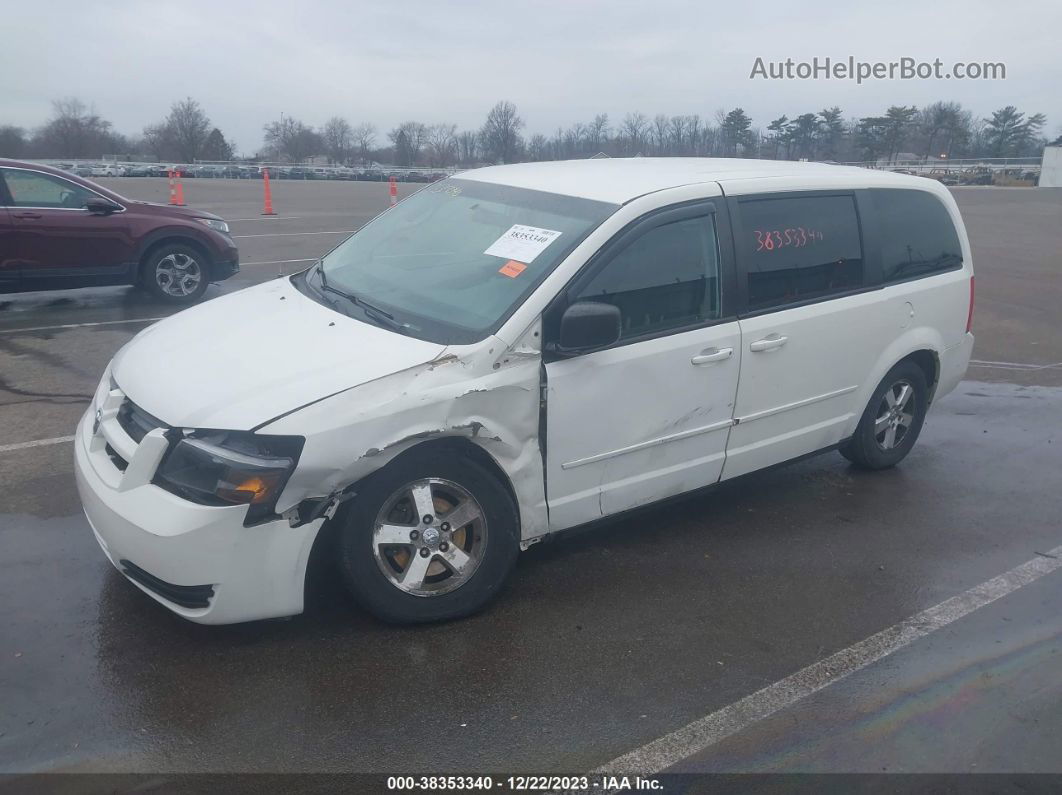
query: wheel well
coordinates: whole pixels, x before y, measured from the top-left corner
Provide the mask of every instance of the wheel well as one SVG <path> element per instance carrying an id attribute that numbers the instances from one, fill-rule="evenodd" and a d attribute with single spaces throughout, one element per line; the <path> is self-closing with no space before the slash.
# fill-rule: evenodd
<path id="1" fill-rule="evenodd" d="M 203 257 L 206 265 L 209 269 L 213 264 L 209 251 L 198 241 L 193 238 L 177 235 L 165 237 L 150 244 L 145 250 L 140 259 L 137 271 L 137 281 L 142 282 L 146 266 L 152 254 L 160 248 L 166 245 L 184 245 L 196 249 Z"/>
<path id="2" fill-rule="evenodd" d="M 918 365 L 922 370 L 925 376 L 930 400 L 931 401 L 934 394 L 939 374 L 939 361 L 937 355 L 933 352 L 929 350 L 920 350 L 907 355 L 902 361 L 911 361 Z"/>
<path id="3" fill-rule="evenodd" d="M 464 437 L 441 437 L 417 443 L 414 447 L 402 452 L 380 470 L 376 470 L 348 487 L 357 492 L 359 484 L 365 482 L 387 467 L 404 458 L 423 454 L 429 451 L 445 451 L 453 455 L 465 457 L 477 463 L 493 475 L 504 488 L 512 500 L 518 523 L 520 519 L 519 503 L 510 479 L 493 458 L 483 449 Z M 322 575 L 322 569 L 330 567 L 341 522 L 330 520 L 325 522 L 312 546 L 304 586 L 308 590 L 311 581 L 316 582 Z M 337 519 L 343 515 L 343 505 L 336 515 Z"/>
<path id="4" fill-rule="evenodd" d="M 391 463 L 398 460 L 432 451 L 444 450 L 454 455 L 468 458 L 481 466 L 494 476 L 507 492 L 519 518 L 519 503 L 514 489 L 509 478 L 489 453 L 481 447 L 464 437 L 443 437 L 424 441 L 398 455 Z"/>

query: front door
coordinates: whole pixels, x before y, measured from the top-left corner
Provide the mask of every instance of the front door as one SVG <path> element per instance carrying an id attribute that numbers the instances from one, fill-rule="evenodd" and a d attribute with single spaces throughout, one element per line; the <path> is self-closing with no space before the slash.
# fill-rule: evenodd
<path id="1" fill-rule="evenodd" d="M 10 197 L 9 213 L 14 225 L 17 257 L 20 261 L 23 286 L 55 287 L 114 282 L 125 278 L 135 260 L 135 240 L 124 212 L 107 215 L 91 214 L 85 207 L 85 201 L 98 195 L 86 188 L 56 175 L 20 168 L 2 168 L 1 172 Z"/>
<path id="2" fill-rule="evenodd" d="M 729 282 L 730 250 L 721 203 L 708 201 L 655 213 L 622 232 L 594 258 L 547 313 L 546 472 L 551 530 L 558 530 L 714 483 L 720 477 L 733 410 L 741 356 L 739 323 L 726 316 L 722 282 Z M 619 341 L 606 349 L 566 356 L 548 352 L 556 323 L 550 320 L 570 304 L 582 301 L 606 302 L 620 308 L 622 329 Z"/>

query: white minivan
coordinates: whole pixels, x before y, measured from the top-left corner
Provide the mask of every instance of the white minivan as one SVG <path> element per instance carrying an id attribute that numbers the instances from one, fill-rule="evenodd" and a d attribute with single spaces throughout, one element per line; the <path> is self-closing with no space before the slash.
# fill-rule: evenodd
<path id="1" fill-rule="evenodd" d="M 333 561 L 362 605 L 384 620 L 414 622 L 461 616 L 482 607 L 500 588 L 521 549 L 553 533 L 817 452 L 837 449 L 858 467 L 892 467 L 912 450 L 930 403 L 954 388 L 967 368 L 972 346 L 973 273 L 968 240 L 951 194 L 933 180 L 823 164 L 678 158 L 593 160 L 493 166 L 434 183 L 383 213 L 304 272 L 209 301 L 146 328 L 116 354 L 75 434 L 77 484 L 89 522 L 109 561 L 148 595 L 193 622 L 228 623 L 300 613 L 311 547 Z"/>

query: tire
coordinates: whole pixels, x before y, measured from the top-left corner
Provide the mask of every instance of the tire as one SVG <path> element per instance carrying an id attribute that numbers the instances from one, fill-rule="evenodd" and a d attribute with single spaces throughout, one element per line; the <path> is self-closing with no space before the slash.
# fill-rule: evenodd
<path id="1" fill-rule="evenodd" d="M 197 248 L 183 244 L 164 244 L 148 253 L 142 266 L 141 283 L 146 290 L 160 300 L 173 305 L 189 304 L 201 299 L 210 281 L 210 266 L 204 253 Z"/>
<path id="2" fill-rule="evenodd" d="M 501 588 L 515 562 L 519 549 L 519 521 L 516 506 L 506 489 L 484 467 L 457 455 L 437 450 L 404 456 L 366 480 L 357 495 L 334 520 L 340 522 L 337 542 L 339 565 L 349 590 L 363 607 L 383 621 L 405 624 L 447 620 L 469 615 L 485 606 Z M 446 521 L 460 511 L 458 522 L 472 516 L 457 527 Z"/>
<path id="3" fill-rule="evenodd" d="M 916 442 L 923 425 L 928 406 L 928 388 L 924 372 L 913 361 L 901 361 L 888 372 L 873 393 L 852 438 L 840 448 L 841 454 L 855 465 L 863 469 L 879 470 L 894 466 L 906 457 Z"/>

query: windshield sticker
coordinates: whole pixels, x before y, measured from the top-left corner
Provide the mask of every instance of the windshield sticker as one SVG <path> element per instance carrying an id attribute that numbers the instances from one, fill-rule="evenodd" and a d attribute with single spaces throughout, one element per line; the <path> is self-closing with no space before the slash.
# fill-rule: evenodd
<path id="1" fill-rule="evenodd" d="M 491 256 L 495 256 L 527 264 L 531 263 L 542 251 L 561 235 L 561 231 L 557 231 L 516 224 L 494 242 L 484 253 Z"/>
<path id="2" fill-rule="evenodd" d="M 506 264 L 499 269 L 499 273 L 514 279 L 521 274 L 526 269 L 527 265 L 523 263 L 513 260 L 509 260 Z"/>

